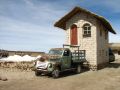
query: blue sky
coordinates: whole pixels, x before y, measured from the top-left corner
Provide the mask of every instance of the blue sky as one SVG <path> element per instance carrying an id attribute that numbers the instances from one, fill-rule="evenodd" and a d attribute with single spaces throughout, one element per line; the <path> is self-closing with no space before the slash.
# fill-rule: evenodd
<path id="1" fill-rule="evenodd" d="M 48 51 L 50 48 L 55 47 L 62 47 L 62 44 L 65 43 L 65 32 L 62 30 L 53 26 L 56 21 L 58 20 L 76 6 L 80 6 L 81 7 L 89 10 L 106 18 L 111 24 L 117 33 L 117 35 L 110 34 L 109 39 L 110 42 L 115 42 L 120 43 L 120 31 L 119 33 L 120 27 L 120 0 L 0 0 L 0 47 L 1 49 L 14 50 L 18 50 L 37 51 Z"/>

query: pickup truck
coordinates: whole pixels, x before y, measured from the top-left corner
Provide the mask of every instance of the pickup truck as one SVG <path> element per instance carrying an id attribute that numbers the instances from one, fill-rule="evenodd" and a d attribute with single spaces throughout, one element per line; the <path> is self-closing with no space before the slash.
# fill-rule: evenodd
<path id="1" fill-rule="evenodd" d="M 52 78 L 58 78 L 61 72 L 67 71 L 69 70 L 73 70 L 77 73 L 80 73 L 81 71 L 81 66 L 82 66 L 85 61 L 86 63 L 85 54 L 85 50 L 79 50 L 79 46 L 75 46 L 73 47 L 78 47 L 78 49 L 73 51 L 73 52 L 68 48 L 52 48 L 46 56 L 49 58 L 43 59 L 44 58 L 37 60 L 36 59 L 35 66 L 35 75 L 37 76 L 43 74 L 50 74 L 54 77 Z"/>

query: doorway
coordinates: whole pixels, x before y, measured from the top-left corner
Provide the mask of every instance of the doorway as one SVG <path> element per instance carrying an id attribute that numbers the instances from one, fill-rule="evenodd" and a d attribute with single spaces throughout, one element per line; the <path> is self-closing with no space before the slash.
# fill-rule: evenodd
<path id="1" fill-rule="evenodd" d="M 71 27 L 70 34 L 71 40 L 70 38 L 71 43 L 70 41 L 71 45 L 78 45 L 78 40 L 77 36 L 78 38 L 77 34 L 78 36 L 77 32 L 78 34 L 77 29 L 77 25 L 73 24 Z"/>

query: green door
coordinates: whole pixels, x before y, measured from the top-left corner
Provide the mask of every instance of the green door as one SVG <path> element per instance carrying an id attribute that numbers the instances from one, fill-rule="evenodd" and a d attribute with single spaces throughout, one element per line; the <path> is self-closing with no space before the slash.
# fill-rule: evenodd
<path id="1" fill-rule="evenodd" d="M 67 69 L 71 67 L 71 55 L 70 50 L 65 50 L 63 54 L 62 63 L 62 69 L 64 69 L 62 70 Z"/>

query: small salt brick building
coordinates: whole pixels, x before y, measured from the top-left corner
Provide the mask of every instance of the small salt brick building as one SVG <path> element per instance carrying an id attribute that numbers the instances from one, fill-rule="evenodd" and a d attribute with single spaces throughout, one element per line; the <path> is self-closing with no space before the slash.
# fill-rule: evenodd
<path id="1" fill-rule="evenodd" d="M 91 12 L 79 7 L 75 7 L 74 9 L 67 14 L 54 24 L 55 27 L 58 27 L 64 30 L 65 30 L 66 34 L 66 44 L 73 45 L 75 45 L 80 46 L 80 50 L 85 50 L 86 52 L 86 60 L 87 60 L 89 64 L 89 68 L 93 70 L 98 70 L 96 69 L 103 68 L 109 61 L 109 46 L 108 41 L 109 43 L 108 35 L 109 37 L 108 32 L 110 32 L 114 34 L 116 34 L 116 33 L 113 29 L 109 22 L 104 18 Z M 71 49 L 74 49 L 70 47 L 68 47 Z"/>

